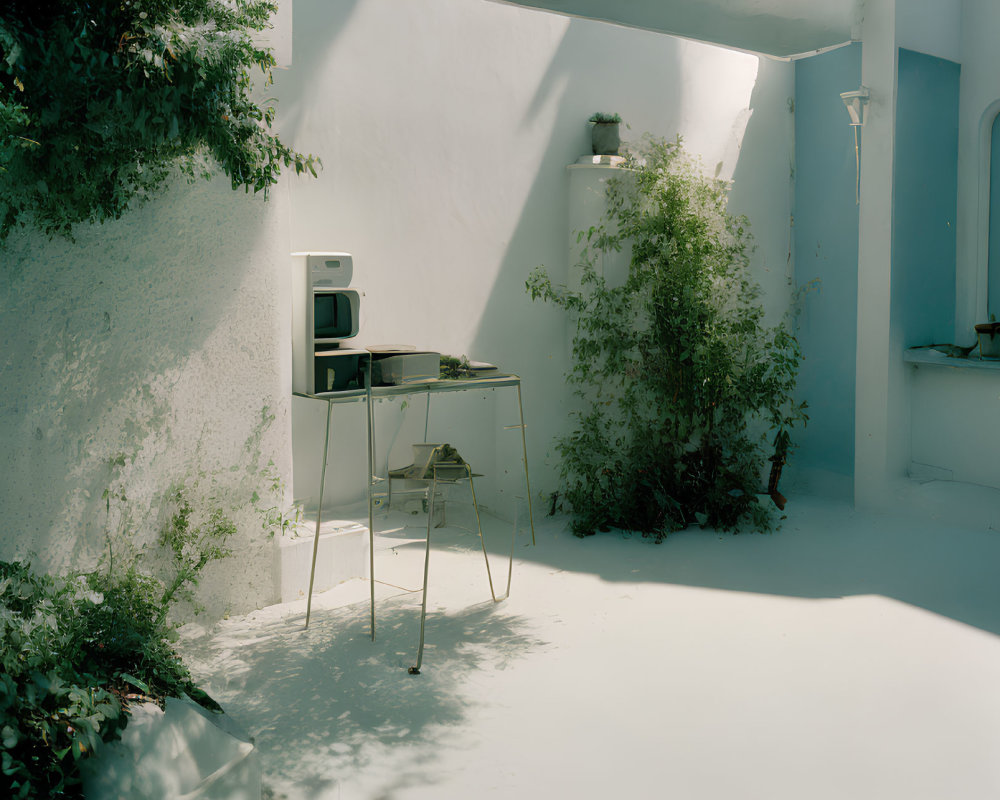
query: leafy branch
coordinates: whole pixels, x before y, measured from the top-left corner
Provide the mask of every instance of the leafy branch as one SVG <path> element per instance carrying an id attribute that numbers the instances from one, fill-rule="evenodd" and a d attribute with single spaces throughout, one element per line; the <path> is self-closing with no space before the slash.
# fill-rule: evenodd
<path id="1" fill-rule="evenodd" d="M 230 177 L 233 189 L 267 193 L 285 167 L 316 176 L 319 159 L 297 153 L 270 132 L 275 112 L 273 105 L 252 100 L 255 73 L 268 85 L 275 62 L 271 51 L 255 42 L 253 35 L 266 29 L 276 6 L 271 0 L 88 0 L 54 0 L 42 4 L 31 0 L 9 0 L 0 14 L 0 242 L 16 227 L 31 225 L 50 235 L 69 235 L 76 224 L 119 219 L 133 203 L 148 200 L 177 168 L 190 179 L 209 176 L 216 166 Z"/>

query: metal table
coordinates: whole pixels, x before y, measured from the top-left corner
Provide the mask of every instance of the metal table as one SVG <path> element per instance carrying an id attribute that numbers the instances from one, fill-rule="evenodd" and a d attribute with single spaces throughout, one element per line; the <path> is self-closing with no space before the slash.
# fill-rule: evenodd
<path id="1" fill-rule="evenodd" d="M 530 483 L 529 479 L 521 386 L 521 380 L 517 375 L 507 374 L 481 378 L 459 379 L 439 379 L 413 382 L 397 385 L 371 387 L 371 357 L 370 353 L 365 388 L 320 394 L 292 393 L 296 396 L 327 402 L 327 412 L 318 504 L 309 585 L 305 627 L 309 626 L 315 571 L 323 510 L 323 498 L 328 460 L 333 405 L 352 402 L 366 402 L 368 472 L 367 489 L 368 506 L 371 640 L 375 639 L 376 624 L 375 613 L 374 528 L 374 486 L 383 479 L 374 475 L 374 453 L 375 431 L 373 401 L 381 398 L 425 394 L 427 398 L 424 437 L 426 442 L 429 418 L 431 396 L 438 393 L 503 388 L 517 388 L 519 424 L 504 427 L 505 430 L 521 429 L 522 460 L 527 498 L 528 514 L 533 546 L 535 541 Z"/>

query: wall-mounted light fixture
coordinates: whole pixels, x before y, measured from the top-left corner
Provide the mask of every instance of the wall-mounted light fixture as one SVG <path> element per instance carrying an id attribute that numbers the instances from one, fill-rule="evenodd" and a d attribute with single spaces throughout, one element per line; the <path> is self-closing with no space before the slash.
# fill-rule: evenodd
<path id="1" fill-rule="evenodd" d="M 858 137 L 858 128 L 864 125 L 865 110 L 870 98 L 870 93 L 868 88 L 862 85 L 858 90 L 845 92 L 840 94 L 849 115 L 851 128 L 854 132 L 856 163 L 856 203 L 860 206 L 860 159 Z"/>
<path id="2" fill-rule="evenodd" d="M 860 126 L 864 124 L 864 112 L 870 98 L 870 93 L 868 88 L 863 86 L 858 90 L 846 92 L 840 94 L 849 115 L 851 126 Z"/>

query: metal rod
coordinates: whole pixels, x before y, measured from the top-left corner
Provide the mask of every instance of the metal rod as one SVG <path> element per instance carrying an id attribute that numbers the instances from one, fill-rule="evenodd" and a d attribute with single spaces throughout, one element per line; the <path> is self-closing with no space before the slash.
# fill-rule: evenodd
<path id="1" fill-rule="evenodd" d="M 319 501 L 317 513 L 309 585 L 307 600 L 307 613 L 304 627 L 308 629 L 311 613 L 311 606 L 320 532 L 323 503 L 328 457 L 332 409 L 332 403 L 327 402 L 327 411 L 324 446 L 319 495 Z"/>
<path id="2" fill-rule="evenodd" d="M 517 389 L 518 401 L 522 439 L 523 462 L 526 485 L 528 505 L 529 522 L 532 536 L 532 545 L 535 546 L 535 531 L 533 522 L 532 503 L 531 493 L 528 469 L 528 463 L 524 422 L 522 396 L 520 379 L 518 380 Z"/>
<path id="3" fill-rule="evenodd" d="M 368 443 L 368 497 L 370 596 L 370 617 L 371 641 L 375 642 L 376 632 L 375 590 L 374 541 L 373 487 L 374 477 L 374 417 L 372 397 L 372 354 L 369 350 L 369 363 L 366 378 L 366 396 Z"/>
<path id="4" fill-rule="evenodd" d="M 426 396 L 425 423 L 424 435 L 423 442 L 427 443 L 429 421 L 430 399 L 431 395 L 430 391 L 430 387 L 428 385 Z"/>
<path id="5" fill-rule="evenodd" d="M 470 465 L 465 465 L 467 471 L 474 508 L 476 514 L 478 531 L 485 560 L 491 596 L 495 603 L 501 602 L 509 596 L 512 573 L 512 561 L 514 546 L 514 538 L 516 534 L 516 520 L 512 532 L 511 549 L 508 567 L 508 575 L 506 591 L 502 596 L 497 597 L 494 588 L 488 554 L 483 533 L 472 473 Z"/>
<path id="6" fill-rule="evenodd" d="M 498 601 L 494 590 L 488 556 L 482 529 L 481 520 L 472 475 L 472 471 L 470 465 L 466 464 L 465 466 L 468 476 L 477 523 L 478 531 L 486 566 L 491 596 L 496 603 Z"/>
<path id="7" fill-rule="evenodd" d="M 434 498 L 436 494 L 436 469 L 432 469 L 433 476 L 430 497 L 428 504 L 428 513 L 425 558 L 423 577 L 423 587 L 418 650 L 416 664 L 407 671 L 411 674 L 420 674 L 425 636 L 425 625 L 427 602 L 427 594 L 429 567 L 429 560 L 431 544 L 431 533 L 434 509 Z"/>

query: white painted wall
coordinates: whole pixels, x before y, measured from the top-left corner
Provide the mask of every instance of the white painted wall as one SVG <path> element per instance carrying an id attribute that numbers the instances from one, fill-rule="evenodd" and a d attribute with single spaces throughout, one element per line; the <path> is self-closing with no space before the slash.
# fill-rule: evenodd
<path id="1" fill-rule="evenodd" d="M 911 459 L 911 435 L 912 373 L 902 361 L 904 331 L 890 320 L 893 146 L 895 138 L 895 101 L 898 47 L 904 47 L 963 62 L 962 104 L 965 108 L 965 46 L 957 38 L 963 24 L 963 5 L 952 1 L 931 3 L 924 0 L 866 0 L 862 22 L 863 56 L 862 81 L 872 92 L 862 136 L 860 241 L 855 454 L 855 502 L 862 507 L 882 507 L 889 501 L 888 485 L 904 479 Z M 958 217 L 961 221 L 963 175 L 960 161 Z M 964 269 L 958 267 L 960 285 Z"/>
<path id="2" fill-rule="evenodd" d="M 589 149 L 587 119 L 595 110 L 618 111 L 632 127 L 625 136 L 681 134 L 710 170 L 737 177 L 732 206 L 749 214 L 759 245 L 754 264 L 771 291 L 774 314 L 784 309 L 783 277 L 788 258 L 791 66 L 778 64 L 760 68 L 755 57 L 658 35 L 495 4 L 445 0 L 296 0 L 292 66 L 276 75 L 280 132 L 290 145 L 322 156 L 325 168 L 317 181 L 292 181 L 290 199 L 278 190 L 270 203 L 231 192 L 225 180 L 190 186 L 182 183 L 119 222 L 79 229 L 75 243 L 19 233 L 0 252 L 0 308 L 3 351 L 0 355 L 0 507 L 9 523 L 0 539 L 0 558 L 34 555 L 41 567 L 91 566 L 102 551 L 107 521 L 101 494 L 113 478 L 107 459 L 122 452 L 131 457 L 122 475 L 139 541 L 149 541 L 163 520 L 161 497 L 173 483 L 202 475 L 202 491 L 238 506 L 261 482 L 251 470 L 272 460 L 285 480 L 291 477 L 289 259 L 292 250 L 342 249 L 356 254 L 355 286 L 366 290 L 360 343 L 409 343 L 497 363 L 522 375 L 532 481 L 539 496 L 558 488 L 552 438 L 565 426 L 566 321 L 560 311 L 528 301 L 523 284 L 531 268 L 544 263 L 558 279 L 566 274 L 569 164 Z M 272 596 L 271 545 L 253 515 L 240 510 L 239 557 L 213 570 L 205 581 L 212 610 L 239 610 Z M 516 492 L 516 434 L 507 431 L 489 445 L 476 438 L 469 446 L 493 451 L 496 492 Z M 513 408 L 498 394 L 477 404 L 498 426 L 514 423 Z M 257 446 L 246 444 L 265 405 L 278 416 Z M 445 423 L 467 412 L 453 399 L 439 407 Z M 398 407 L 386 405 L 380 430 L 391 430 Z"/>
<path id="3" fill-rule="evenodd" d="M 921 365 L 912 369 L 912 418 L 913 422 L 912 455 L 914 476 L 957 481 L 1000 488 L 1000 467 L 995 456 L 1000 448 L 1000 430 L 995 423 L 1000 406 L 1000 370 Z"/>
<path id="4" fill-rule="evenodd" d="M 893 148 L 895 128 L 896 54 L 895 0 L 867 3 L 862 26 L 862 83 L 872 91 L 864 125 L 861 130 L 861 173 L 859 234 L 857 359 L 855 445 L 855 503 L 862 507 L 876 507 L 884 502 L 888 477 L 895 472 L 892 458 L 902 435 L 896 422 L 899 411 L 908 402 L 897 379 L 894 358 L 902 371 L 901 348 L 893 342 L 890 327 L 890 304 L 893 166 Z"/>
<path id="5" fill-rule="evenodd" d="M 297 148 L 320 155 L 325 165 L 318 181 L 296 185 L 292 200 L 292 245 L 295 250 L 343 249 L 355 255 L 354 285 L 365 290 L 359 344 L 405 343 L 493 362 L 523 377 L 531 477 L 536 494 L 546 495 L 558 487 L 553 438 L 565 425 L 567 326 L 562 312 L 529 300 L 523 285 L 532 268 L 544 264 L 559 282 L 567 276 L 568 166 L 589 149 L 587 118 L 595 111 L 618 112 L 631 127 L 623 138 L 637 138 L 644 130 L 670 138 L 679 132 L 712 172 L 736 177 L 732 206 L 749 214 L 759 244 L 754 263 L 773 298 L 775 314 L 785 309 L 789 241 L 792 68 L 778 62 L 759 68 L 756 57 L 647 32 L 490 3 L 455 0 L 295 0 L 293 68 L 276 76 L 282 133 Z M 451 442 L 462 449 L 460 429 Z"/>
<path id="6" fill-rule="evenodd" d="M 91 567 L 102 552 L 109 523 L 102 494 L 115 478 L 107 460 L 120 453 L 129 456 L 119 484 L 127 495 L 137 544 L 150 541 L 163 522 L 163 496 L 173 484 L 205 474 L 191 500 L 204 511 L 210 493 L 237 516 L 241 531 L 234 544 L 240 556 L 210 572 L 205 599 L 214 611 L 245 608 L 270 596 L 271 541 L 261 535 L 259 519 L 241 509 L 254 490 L 267 488 L 250 471 L 273 460 L 280 475 L 290 473 L 290 356 L 285 345 L 287 294 L 282 272 L 288 250 L 287 191 L 280 187 L 270 203 L 231 190 L 227 179 L 189 185 L 180 180 L 161 197 L 116 222 L 77 229 L 75 243 L 28 233 L 13 234 L 0 253 L 0 507 L 7 522 L 0 536 L 0 558 L 29 557 L 41 568 Z M 244 447 L 266 405 L 277 417 L 258 441 Z"/>
<path id="7" fill-rule="evenodd" d="M 958 62 L 962 61 L 961 25 L 963 0 L 896 0 L 897 45 L 901 47 Z"/>

